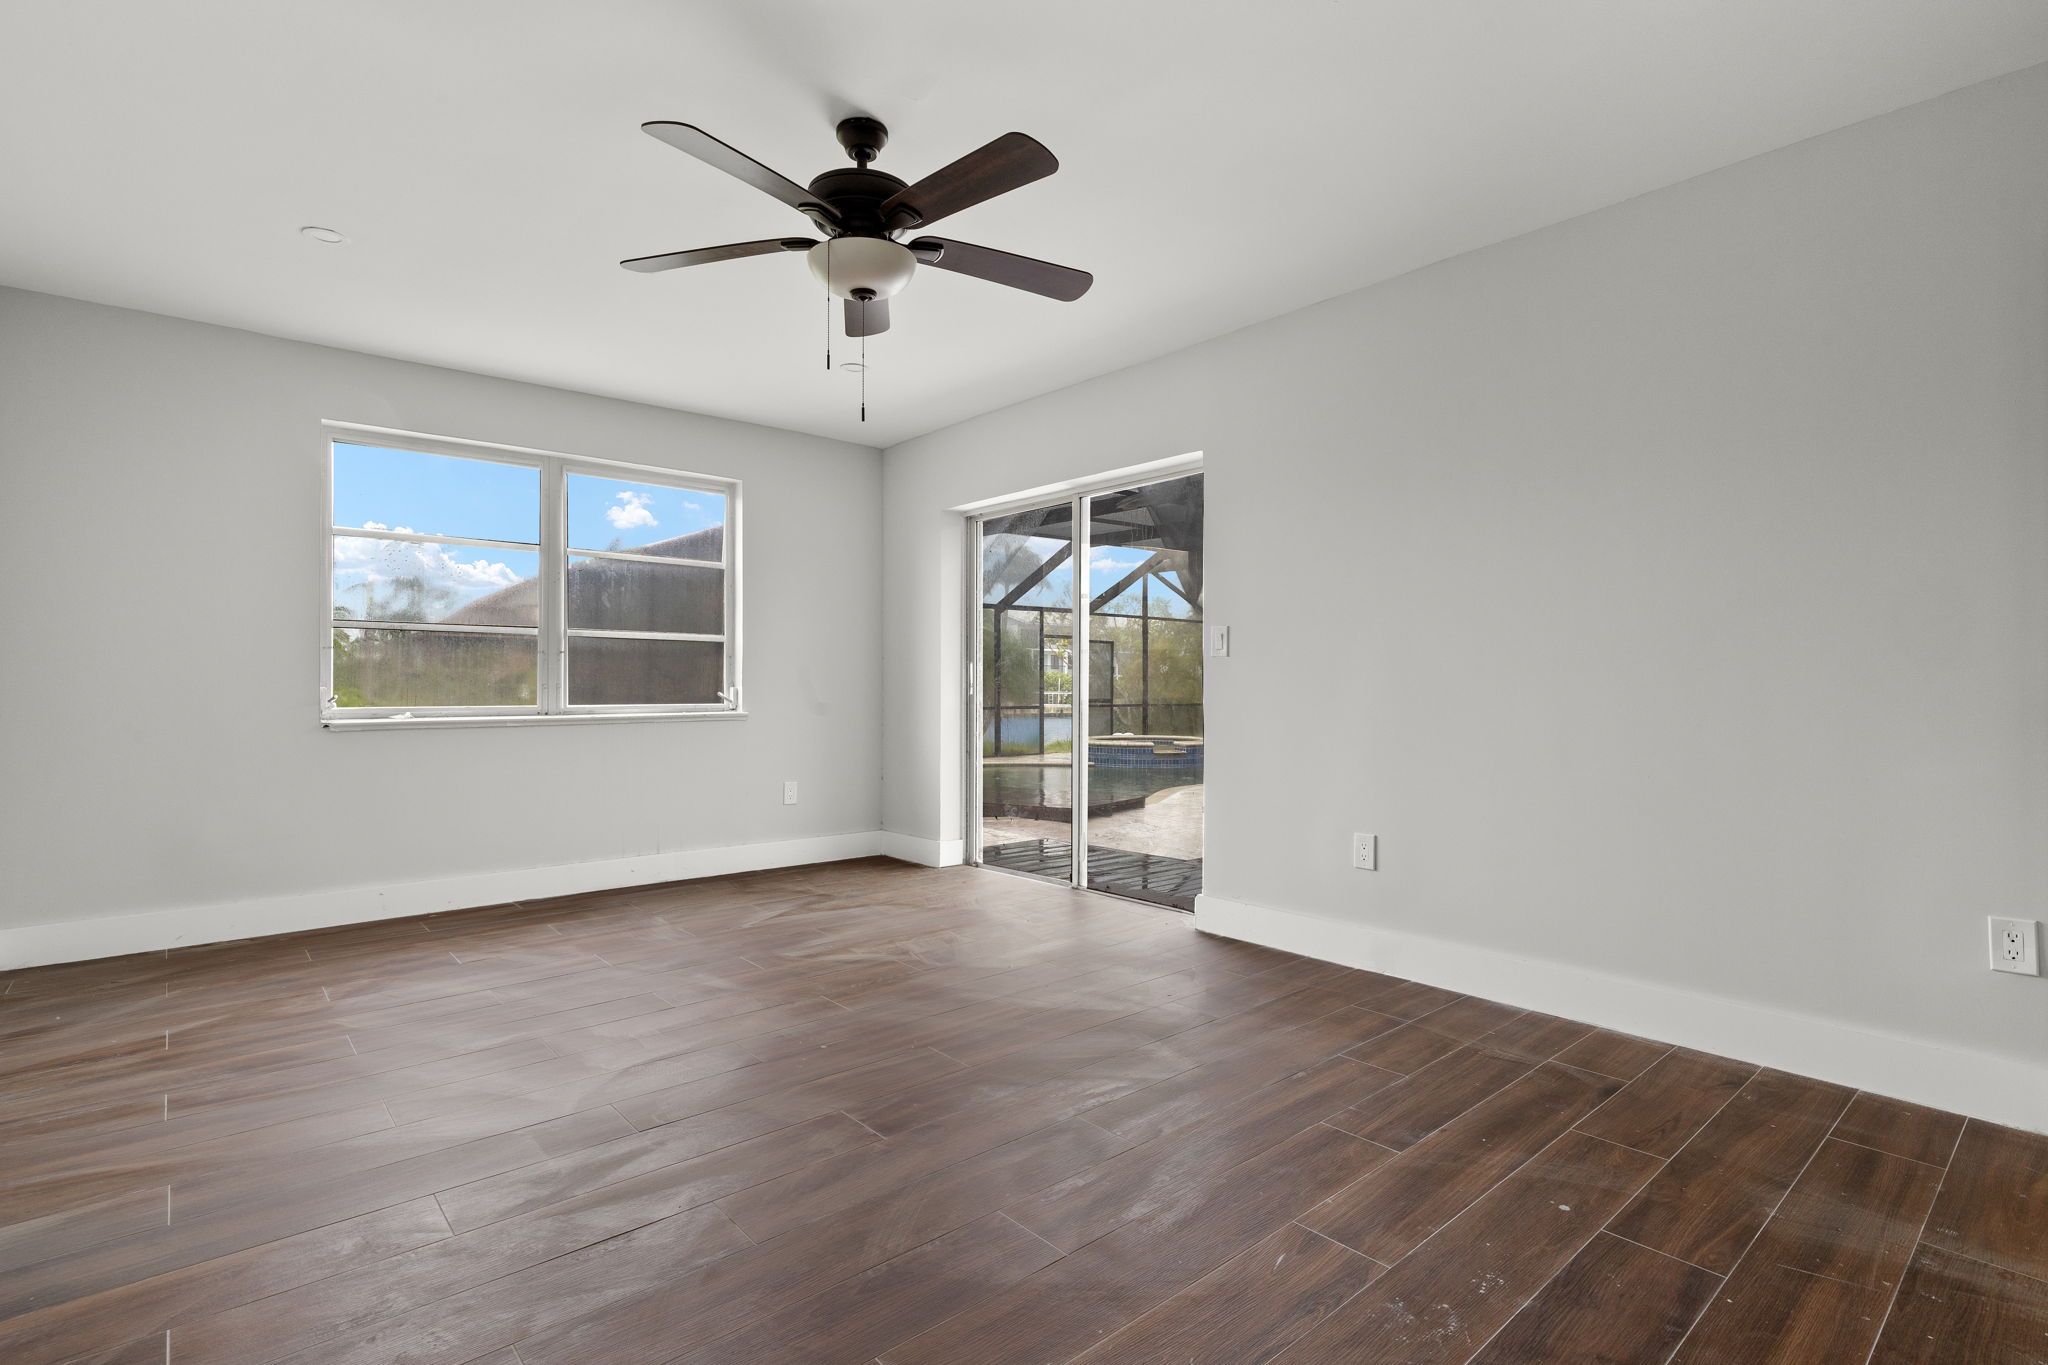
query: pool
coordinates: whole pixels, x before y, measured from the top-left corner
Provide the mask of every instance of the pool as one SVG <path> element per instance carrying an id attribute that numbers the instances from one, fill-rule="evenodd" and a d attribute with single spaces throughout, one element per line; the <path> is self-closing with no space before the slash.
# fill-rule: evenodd
<path id="1" fill-rule="evenodd" d="M 1066 821 L 1072 812 L 1072 774 L 1067 764 L 986 764 L 982 774 L 984 815 Z M 1141 807 L 1150 796 L 1171 788 L 1200 784 L 1203 779 L 1199 748 L 1192 764 L 1145 765 L 1095 761 L 1089 765 L 1089 815 L 1098 816 Z M 1100 741 L 1090 743 L 1090 754 L 1100 754 Z"/>

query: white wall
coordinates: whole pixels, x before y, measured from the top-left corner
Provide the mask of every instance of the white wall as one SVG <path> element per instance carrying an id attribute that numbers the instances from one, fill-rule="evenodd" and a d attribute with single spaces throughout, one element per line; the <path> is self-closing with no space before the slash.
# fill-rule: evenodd
<path id="1" fill-rule="evenodd" d="M 1986 1113 L 2000 1058 L 2035 1063 L 2009 1080 L 2040 1092 L 2003 1116 L 2048 1127 L 2048 981 L 1988 973 L 1985 914 L 2042 915 L 2048 814 L 2048 307 L 2048 68 L 2037 68 L 1838 132 L 907 443 L 885 454 L 885 827 L 905 840 L 958 840 L 960 541 L 952 506 L 1187 450 L 1207 453 L 1209 619 L 1232 626 L 1235 656 L 1210 667 L 1208 890 L 1235 933 L 1301 914 L 1320 926 L 1290 944 L 1360 957 L 1420 942 L 1410 961 L 1513 996 L 1513 973 L 1459 971 L 1456 949 L 1479 946 L 1527 965 L 1522 1004 L 1569 1006 L 1573 980 L 1614 982 L 1565 1011 L 1591 1017 L 1644 983 L 1738 1028 L 1667 1021 L 1666 1037 L 1772 1053 L 1770 1020 L 1807 1036 L 1763 1059 Z M 1265 234 L 1307 250 L 1341 250 L 1342 225 L 1287 224 Z M 1381 872 L 1349 869 L 1351 830 L 1381 834 Z M 1918 1059 L 1892 1085 L 1871 1074 L 1894 1042 Z M 1932 1077 L 1949 1059 L 1974 1075 L 1969 1094 Z M 1826 1055 L 1845 1029 L 1864 1050 L 1847 1062 Z"/>
<path id="2" fill-rule="evenodd" d="M 9 602 L 0 707 L 5 793 L 0 911 L 0 964 L 120 951 L 534 894 L 872 850 L 878 841 L 878 452 L 767 428 L 504 381 L 18 291 L 0 291 L 0 587 Z M 744 479 L 747 720 L 335 734 L 317 726 L 322 573 L 323 417 L 708 472 Z M 780 805 L 783 778 L 801 780 L 802 803 Z"/>

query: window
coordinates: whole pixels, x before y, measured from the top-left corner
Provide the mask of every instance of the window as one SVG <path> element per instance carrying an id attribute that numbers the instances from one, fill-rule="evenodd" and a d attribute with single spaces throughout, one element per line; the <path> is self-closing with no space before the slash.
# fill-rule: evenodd
<path id="1" fill-rule="evenodd" d="M 664 715 L 739 715 L 737 624 L 737 481 L 651 468 L 330 424 L 329 619 L 324 625 L 323 720 L 331 726 L 392 727 L 423 723 L 487 724 Z"/>

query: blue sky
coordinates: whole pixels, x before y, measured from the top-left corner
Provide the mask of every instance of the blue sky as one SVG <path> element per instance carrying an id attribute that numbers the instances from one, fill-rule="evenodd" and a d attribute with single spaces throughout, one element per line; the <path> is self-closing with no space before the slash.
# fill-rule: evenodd
<path id="1" fill-rule="evenodd" d="M 538 558 L 535 553 L 374 539 L 377 530 L 400 529 L 422 534 L 536 544 L 538 540 L 540 472 L 537 468 L 338 442 L 334 447 L 334 525 L 369 532 L 365 537 L 336 537 L 334 586 L 337 602 L 358 611 L 386 593 L 378 585 L 399 577 L 423 580 L 445 611 L 534 575 Z M 572 473 L 568 480 L 568 542 L 571 549 L 634 549 L 723 523 L 726 499 L 719 494 Z"/>

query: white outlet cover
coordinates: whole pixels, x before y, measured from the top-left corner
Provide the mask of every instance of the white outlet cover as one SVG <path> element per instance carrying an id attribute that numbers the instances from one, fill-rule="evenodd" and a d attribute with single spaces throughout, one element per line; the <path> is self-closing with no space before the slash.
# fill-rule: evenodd
<path id="1" fill-rule="evenodd" d="M 1377 856 L 1377 835 L 1364 833 L 1354 833 L 1352 841 L 1352 866 L 1360 870 L 1376 870 Z"/>
<path id="2" fill-rule="evenodd" d="M 2040 977 L 2039 948 L 2039 926 L 2036 920 L 1989 917 L 1990 962 L 1991 970 Z"/>

